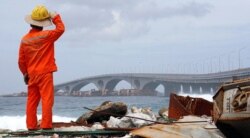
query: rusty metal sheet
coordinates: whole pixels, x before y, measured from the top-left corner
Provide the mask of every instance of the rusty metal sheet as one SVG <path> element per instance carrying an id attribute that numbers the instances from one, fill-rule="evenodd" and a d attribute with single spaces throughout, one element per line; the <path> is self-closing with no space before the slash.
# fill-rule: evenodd
<path id="1" fill-rule="evenodd" d="M 199 116 L 204 115 L 211 116 L 211 112 L 213 109 L 213 103 L 206 100 L 202 98 L 195 98 L 187 96 L 187 97 L 177 95 L 173 93 L 170 94 L 169 108 L 168 117 L 171 118 L 178 119 L 182 117 L 182 116 L 191 115 L 197 115 Z"/>

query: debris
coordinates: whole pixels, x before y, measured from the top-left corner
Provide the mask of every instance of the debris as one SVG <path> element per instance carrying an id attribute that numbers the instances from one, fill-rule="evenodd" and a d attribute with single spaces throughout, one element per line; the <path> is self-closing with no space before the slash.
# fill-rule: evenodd
<path id="1" fill-rule="evenodd" d="M 218 130 L 215 125 L 210 123 L 211 117 L 207 117 L 205 116 L 201 117 L 193 116 L 184 116 L 183 118 L 179 120 L 175 123 L 173 123 L 170 125 L 159 124 L 155 124 L 150 126 L 147 126 L 131 131 L 132 136 L 137 136 L 151 138 L 163 138 L 167 137 L 182 138 L 201 138 L 199 137 L 206 138 L 212 138 L 210 137 L 219 138 L 224 138 L 225 136 L 219 131 Z M 190 122 L 188 123 L 177 123 L 179 122 Z"/>
<path id="2" fill-rule="evenodd" d="M 202 98 L 195 98 L 187 96 L 188 97 L 180 96 L 179 96 L 173 93 L 171 93 L 170 96 L 169 106 L 168 117 L 170 118 L 179 119 L 183 116 L 190 115 L 197 115 L 199 116 L 204 115 L 211 116 L 211 112 L 213 108 L 213 103 L 206 100 Z"/>
<path id="3" fill-rule="evenodd" d="M 91 131 L 91 128 L 84 126 L 69 126 L 71 127 L 66 127 L 54 128 L 55 131 Z"/>
<path id="4" fill-rule="evenodd" d="M 164 107 L 160 109 L 158 113 L 159 115 L 159 116 L 163 117 L 167 117 L 168 115 L 168 108 Z"/>
<path id="5" fill-rule="evenodd" d="M 87 121 L 88 124 L 91 124 L 95 122 L 101 122 L 105 120 L 108 121 L 112 113 L 113 114 L 118 115 L 114 117 L 120 117 L 124 116 L 127 112 L 127 105 L 121 102 L 114 102 L 116 103 L 111 102 L 107 101 L 109 102 L 104 102 L 103 104 L 96 108 L 92 111 L 86 113 L 79 117 L 76 121 L 78 123 L 83 123 Z"/>
<path id="6" fill-rule="evenodd" d="M 142 126 L 148 125 L 153 123 L 156 122 L 156 117 L 153 112 L 152 112 L 150 108 L 142 108 L 132 107 L 131 109 L 131 113 L 128 114 L 123 117 L 124 118 L 119 119 L 112 117 L 111 116 L 109 121 L 107 121 L 107 126 L 109 127 L 126 128 L 134 128 L 134 127 L 138 128 Z"/>
<path id="7" fill-rule="evenodd" d="M 98 122 L 94 123 L 91 127 L 91 130 L 94 131 L 95 130 L 99 130 L 104 129 L 104 126 Z"/>
<path id="8" fill-rule="evenodd" d="M 250 136 L 249 129 L 250 131 L 250 109 L 249 111 L 250 103 L 250 77 L 249 79 L 245 79 L 234 81 L 231 83 L 229 83 L 222 85 L 213 98 L 214 100 L 213 115 L 213 119 L 216 125 L 226 137 L 231 138 L 238 137 L 245 138 L 249 138 Z"/>

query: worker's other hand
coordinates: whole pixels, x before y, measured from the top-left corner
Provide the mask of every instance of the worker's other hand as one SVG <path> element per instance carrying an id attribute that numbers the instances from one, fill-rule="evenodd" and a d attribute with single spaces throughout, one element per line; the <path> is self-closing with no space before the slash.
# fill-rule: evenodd
<path id="1" fill-rule="evenodd" d="M 28 74 L 24 74 L 24 81 L 27 86 L 28 84 L 29 78 Z"/>
<path id="2" fill-rule="evenodd" d="M 57 14 L 54 10 L 53 12 L 49 12 L 50 17 L 53 19 Z"/>

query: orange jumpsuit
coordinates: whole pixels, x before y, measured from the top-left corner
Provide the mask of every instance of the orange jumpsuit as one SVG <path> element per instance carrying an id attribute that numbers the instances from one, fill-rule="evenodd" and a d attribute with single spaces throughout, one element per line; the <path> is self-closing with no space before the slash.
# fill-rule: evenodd
<path id="1" fill-rule="evenodd" d="M 20 45 L 18 62 L 20 71 L 24 74 L 28 74 L 29 78 L 28 87 L 28 92 L 26 110 L 26 123 L 28 129 L 37 129 L 37 108 L 41 98 L 42 106 L 42 117 L 41 121 L 40 128 L 52 128 L 52 111 L 54 100 L 53 72 L 57 71 L 57 67 L 55 63 L 54 52 L 54 42 L 63 34 L 64 30 L 64 25 L 61 19 L 60 15 L 56 15 L 52 20 L 56 27 L 54 30 L 44 30 L 46 31 L 38 30 L 33 28 L 23 37 Z"/>

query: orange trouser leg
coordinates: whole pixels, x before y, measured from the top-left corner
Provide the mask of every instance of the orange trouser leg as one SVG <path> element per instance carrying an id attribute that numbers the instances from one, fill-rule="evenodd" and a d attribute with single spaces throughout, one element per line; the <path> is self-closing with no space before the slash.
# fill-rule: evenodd
<path id="1" fill-rule="evenodd" d="M 42 119 L 41 123 L 40 128 L 52 128 L 52 111 L 54 100 L 54 92 L 53 79 L 53 75 L 52 73 L 48 73 L 43 75 L 42 75 L 40 80 L 39 83 L 39 88 L 41 97 L 42 105 Z"/>
<path id="2" fill-rule="evenodd" d="M 38 87 L 35 85 L 29 85 L 28 88 L 28 93 L 26 107 L 26 124 L 28 129 L 36 129 L 37 127 L 37 109 L 40 99 L 40 95 Z"/>

